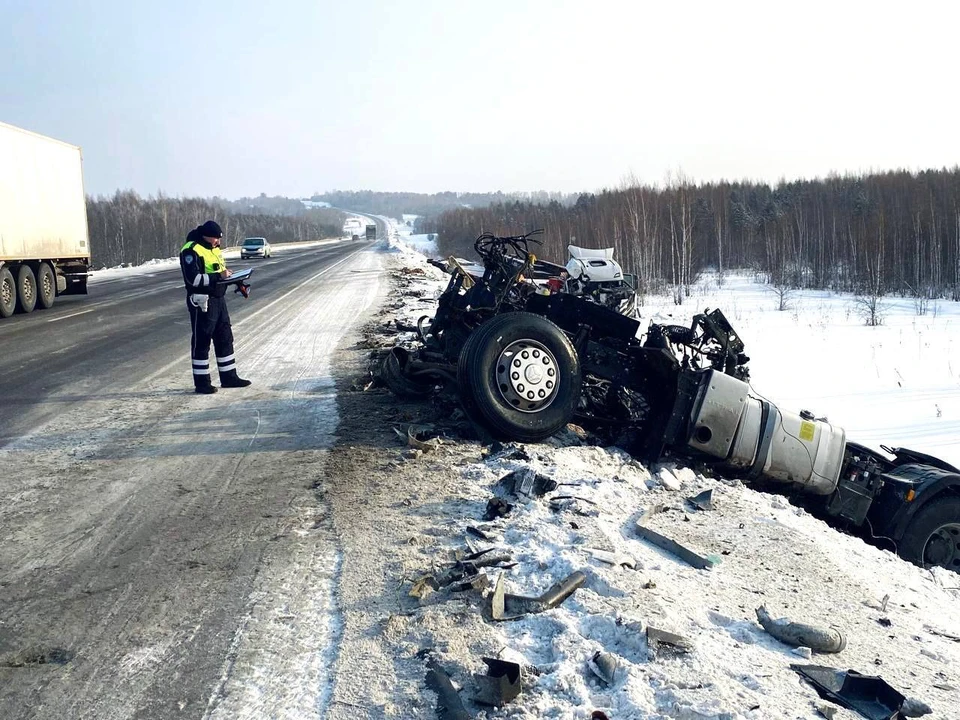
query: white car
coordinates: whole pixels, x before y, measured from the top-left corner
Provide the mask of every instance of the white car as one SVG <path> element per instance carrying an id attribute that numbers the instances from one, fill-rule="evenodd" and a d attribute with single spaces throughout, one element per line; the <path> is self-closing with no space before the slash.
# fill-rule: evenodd
<path id="1" fill-rule="evenodd" d="M 271 247 L 264 237 L 254 237 L 252 238 L 246 238 L 241 245 L 241 259 L 253 258 L 258 257 L 263 258 L 267 258 L 271 256 Z"/>

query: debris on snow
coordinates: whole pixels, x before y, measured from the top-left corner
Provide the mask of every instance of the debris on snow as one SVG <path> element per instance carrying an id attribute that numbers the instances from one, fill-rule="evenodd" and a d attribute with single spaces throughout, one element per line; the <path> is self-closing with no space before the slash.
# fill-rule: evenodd
<path id="1" fill-rule="evenodd" d="M 764 630 L 781 642 L 798 648 L 805 647 L 813 651 L 823 653 L 838 653 L 846 649 L 846 639 L 843 633 L 834 628 L 825 628 L 791 621 L 785 618 L 772 619 L 765 607 L 761 605 L 756 610 L 756 616 Z"/>

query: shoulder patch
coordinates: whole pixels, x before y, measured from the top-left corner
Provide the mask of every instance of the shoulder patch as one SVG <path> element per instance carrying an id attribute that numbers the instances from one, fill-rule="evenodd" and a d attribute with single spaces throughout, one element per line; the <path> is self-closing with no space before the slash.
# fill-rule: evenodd
<path id="1" fill-rule="evenodd" d="M 194 258 L 193 254 L 187 254 L 185 257 L 185 262 L 189 264 L 193 262 Z"/>

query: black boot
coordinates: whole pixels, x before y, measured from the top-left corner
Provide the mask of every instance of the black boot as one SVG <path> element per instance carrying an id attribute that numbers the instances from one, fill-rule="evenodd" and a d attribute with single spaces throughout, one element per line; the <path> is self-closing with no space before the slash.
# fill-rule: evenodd
<path id="1" fill-rule="evenodd" d="M 195 386 L 195 392 L 199 394 L 212 394 L 217 392 L 217 388 L 211 384 L 208 379 L 207 384 L 203 384 L 197 383 Z"/>
<path id="2" fill-rule="evenodd" d="M 226 388 L 236 388 L 251 386 L 251 381 L 239 377 L 236 370 L 232 370 L 220 374 L 221 387 Z"/>

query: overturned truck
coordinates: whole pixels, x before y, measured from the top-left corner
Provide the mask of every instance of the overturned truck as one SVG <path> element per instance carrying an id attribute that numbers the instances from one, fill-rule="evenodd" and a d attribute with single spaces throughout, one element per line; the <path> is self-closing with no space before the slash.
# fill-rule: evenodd
<path id="1" fill-rule="evenodd" d="M 467 415 L 496 438 L 528 442 L 544 440 L 574 420 L 650 463 L 672 454 L 716 467 L 719 472 L 761 484 L 778 484 L 814 512 L 884 543 L 908 561 L 960 571 L 960 470 L 934 457 L 905 449 L 880 447 L 893 458 L 847 440 L 843 430 L 809 412 L 787 412 L 751 390 L 743 342 L 719 309 L 696 315 L 690 326 L 650 324 L 642 339 L 636 313 L 635 279 L 621 272 L 610 251 L 571 247 L 566 267 L 538 260 L 530 248 L 538 242 L 533 233 L 522 236 L 481 235 L 473 245 L 483 264 L 475 267 L 451 258 L 447 263 L 429 261 L 451 275 L 433 318 L 420 318 L 415 347 L 396 347 L 381 361 L 380 378 L 399 396 L 419 399 L 444 388 L 454 388 Z"/>

